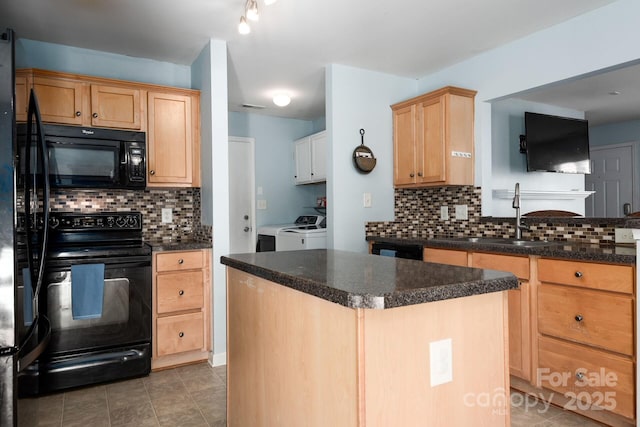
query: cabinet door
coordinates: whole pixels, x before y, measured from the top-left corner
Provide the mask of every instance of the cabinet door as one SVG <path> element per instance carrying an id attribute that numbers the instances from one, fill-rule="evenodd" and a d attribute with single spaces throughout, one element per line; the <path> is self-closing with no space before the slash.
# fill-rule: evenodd
<path id="1" fill-rule="evenodd" d="M 416 105 L 411 105 L 393 111 L 394 139 L 394 185 L 404 185 L 416 183 Z"/>
<path id="2" fill-rule="evenodd" d="M 326 132 L 321 132 L 321 133 L 310 136 L 311 154 L 311 180 L 314 182 L 319 182 L 326 181 Z"/>
<path id="3" fill-rule="evenodd" d="M 33 80 L 33 86 L 38 100 L 42 121 L 47 122 L 76 125 L 82 125 L 84 117 L 87 113 L 83 106 L 84 93 L 86 85 L 82 82 L 70 80 L 36 76 Z"/>
<path id="4" fill-rule="evenodd" d="M 148 92 L 148 99 L 148 186 L 155 184 L 168 184 L 182 186 L 190 186 L 193 181 L 193 149 L 192 108 L 190 96 L 157 92 Z"/>
<path id="5" fill-rule="evenodd" d="M 16 121 L 21 122 L 27 122 L 28 105 L 30 86 L 30 78 L 26 75 L 22 75 L 18 72 L 16 72 L 15 81 L 15 105 Z"/>
<path id="6" fill-rule="evenodd" d="M 418 160 L 418 182 L 427 183 L 444 182 L 446 177 L 445 150 L 445 112 L 444 97 L 439 97 L 422 102 L 418 109 L 419 119 L 418 152 L 417 156 Z"/>
<path id="7" fill-rule="evenodd" d="M 301 184 L 311 182 L 311 145 L 310 138 L 306 137 L 295 142 L 295 184 Z"/>
<path id="8" fill-rule="evenodd" d="M 99 85 L 91 85 L 91 120 L 92 126 L 120 128 L 121 129 L 141 129 L 141 117 L 140 90 L 129 88 L 123 88 Z"/>

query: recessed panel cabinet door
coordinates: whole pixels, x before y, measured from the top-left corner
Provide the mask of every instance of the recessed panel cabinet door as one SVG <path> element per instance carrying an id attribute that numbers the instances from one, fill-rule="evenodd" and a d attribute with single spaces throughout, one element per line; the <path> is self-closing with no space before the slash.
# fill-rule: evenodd
<path id="1" fill-rule="evenodd" d="M 33 82 L 33 86 L 38 100 L 41 116 L 43 122 L 57 123 L 75 125 L 83 125 L 84 115 L 90 114 L 83 104 L 84 94 L 86 84 L 82 82 L 73 80 L 41 77 L 34 77 Z"/>
<path id="2" fill-rule="evenodd" d="M 185 186 L 191 185 L 193 178 L 193 130 L 191 125 L 192 115 L 192 100 L 190 96 L 157 92 L 148 92 L 148 185 L 159 184 L 175 184 Z"/>
<path id="3" fill-rule="evenodd" d="M 115 87 L 100 85 L 91 85 L 91 99 L 92 111 L 91 120 L 92 126 L 105 127 L 110 127 L 124 129 L 141 129 L 141 117 L 140 90 L 136 89 Z"/>
<path id="4" fill-rule="evenodd" d="M 445 149 L 444 132 L 445 126 L 444 107 L 444 97 L 439 97 L 423 102 L 419 108 L 420 120 L 422 125 L 420 128 L 422 144 L 420 145 L 422 152 L 418 154 L 418 158 L 421 159 L 422 167 L 420 167 L 418 182 L 440 182 L 445 181 L 446 176 Z"/>
<path id="5" fill-rule="evenodd" d="M 413 105 L 393 111 L 394 139 L 394 185 L 412 184 L 416 182 L 417 173 L 416 168 L 416 106 Z"/>
<path id="6" fill-rule="evenodd" d="M 26 75 L 22 75 L 18 72 L 16 72 L 15 81 L 15 107 L 16 121 L 21 122 L 27 122 L 28 105 L 30 85 L 30 79 Z"/>

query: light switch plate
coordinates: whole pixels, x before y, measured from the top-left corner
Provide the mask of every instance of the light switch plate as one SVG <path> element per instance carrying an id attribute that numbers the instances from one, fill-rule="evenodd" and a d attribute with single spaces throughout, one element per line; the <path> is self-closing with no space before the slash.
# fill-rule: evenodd
<path id="1" fill-rule="evenodd" d="M 449 220 L 449 215 L 448 206 L 441 206 L 440 211 L 440 220 L 447 221 L 445 220 Z"/>
<path id="2" fill-rule="evenodd" d="M 162 223 L 166 224 L 167 223 L 172 223 L 172 209 L 170 208 L 162 208 L 161 214 L 162 216 Z"/>
<path id="3" fill-rule="evenodd" d="M 364 193 L 363 196 L 363 206 L 366 208 L 371 208 L 372 204 L 372 200 L 371 193 Z"/>
<path id="4" fill-rule="evenodd" d="M 257 209 L 260 210 L 266 210 L 267 208 L 267 200 L 263 199 L 259 199 L 257 202 Z"/>
<path id="5" fill-rule="evenodd" d="M 430 373 L 430 385 L 433 387 L 453 381 L 452 368 L 452 339 L 450 338 L 429 343 Z"/>
<path id="6" fill-rule="evenodd" d="M 455 205 L 455 218 L 459 220 L 468 220 L 468 209 L 467 205 Z"/>

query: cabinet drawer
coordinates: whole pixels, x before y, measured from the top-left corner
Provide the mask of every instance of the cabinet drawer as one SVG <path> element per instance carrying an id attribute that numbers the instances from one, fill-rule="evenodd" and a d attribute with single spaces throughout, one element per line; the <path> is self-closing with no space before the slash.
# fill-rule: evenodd
<path id="1" fill-rule="evenodd" d="M 474 252 L 472 255 L 472 267 L 497 270 L 503 271 L 507 271 L 512 273 L 521 279 L 529 279 L 529 257 L 521 257 Z"/>
<path id="2" fill-rule="evenodd" d="M 541 284 L 538 289 L 538 328 L 541 333 L 580 342 L 624 354 L 633 355 L 633 302 L 631 298 L 623 295 L 607 294 L 603 292 L 548 284 Z"/>
<path id="3" fill-rule="evenodd" d="M 157 319 L 157 352 L 158 356 L 163 356 L 183 352 L 202 349 L 204 346 L 204 334 L 203 313 L 188 314 L 172 316 Z"/>
<path id="4" fill-rule="evenodd" d="M 439 263 L 444 264 L 462 266 L 467 266 L 467 252 L 463 251 L 456 250 L 452 250 L 429 248 L 424 248 L 423 254 L 423 258 L 425 262 Z"/>
<path id="5" fill-rule="evenodd" d="M 160 314 L 178 311 L 203 308 L 203 276 L 201 271 L 187 271 L 189 272 L 170 273 L 162 274 L 157 276 L 157 313 Z"/>
<path id="6" fill-rule="evenodd" d="M 189 251 L 187 252 L 169 252 L 157 254 L 156 263 L 156 269 L 158 272 L 167 271 L 171 271 L 193 269 L 199 269 L 203 267 L 203 258 L 202 251 Z"/>
<path id="7" fill-rule="evenodd" d="M 631 294 L 633 292 L 634 274 L 633 267 L 628 265 L 612 265 L 559 260 L 540 259 L 538 263 L 538 274 L 540 282 L 547 282 L 565 284 L 575 286 L 619 292 Z"/>
<path id="8" fill-rule="evenodd" d="M 632 361 L 627 358 L 610 354 L 599 350 L 589 348 L 544 337 L 539 337 L 539 367 L 536 380 L 538 385 L 562 393 L 569 399 L 578 398 L 579 402 L 572 400 L 573 405 L 580 406 L 583 401 L 629 418 L 634 418 L 634 373 Z M 583 375 L 583 379 L 579 379 L 579 375 Z"/>

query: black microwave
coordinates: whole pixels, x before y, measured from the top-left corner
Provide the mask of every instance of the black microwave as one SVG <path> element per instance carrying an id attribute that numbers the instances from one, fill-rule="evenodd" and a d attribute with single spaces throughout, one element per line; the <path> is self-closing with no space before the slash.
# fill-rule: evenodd
<path id="1" fill-rule="evenodd" d="M 106 188 L 141 189 L 146 188 L 146 136 L 144 132 L 97 128 L 55 125 L 43 125 L 43 132 L 48 152 L 49 180 L 52 187 L 65 188 Z M 35 156 L 25 157 L 26 137 L 26 126 L 19 126 L 18 131 L 21 157 L 34 159 Z M 35 170 L 40 170 L 39 165 L 34 164 Z M 31 145 L 35 150 L 35 137 Z M 25 167 L 21 164 L 20 171 L 24 171 Z"/>

